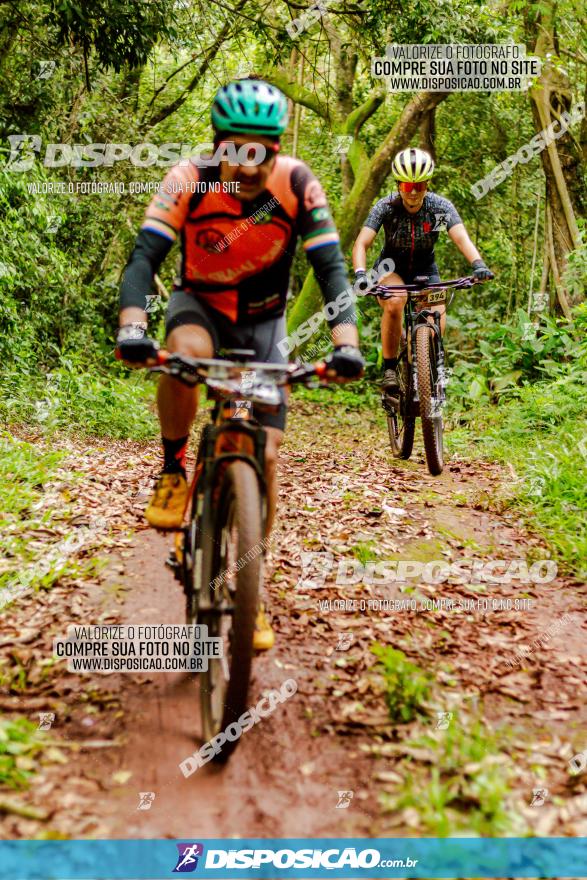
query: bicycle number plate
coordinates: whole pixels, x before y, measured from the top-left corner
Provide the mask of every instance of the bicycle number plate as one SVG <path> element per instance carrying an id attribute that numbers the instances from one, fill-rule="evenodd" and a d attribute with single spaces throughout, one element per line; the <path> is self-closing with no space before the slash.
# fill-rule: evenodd
<path id="1" fill-rule="evenodd" d="M 446 290 L 440 290 L 435 292 L 431 292 L 427 297 L 427 301 L 430 303 L 438 303 L 445 302 L 446 298 Z"/>

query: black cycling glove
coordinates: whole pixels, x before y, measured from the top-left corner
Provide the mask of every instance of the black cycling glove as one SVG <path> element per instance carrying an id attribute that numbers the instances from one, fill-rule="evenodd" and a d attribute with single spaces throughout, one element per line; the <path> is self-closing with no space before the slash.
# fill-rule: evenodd
<path id="1" fill-rule="evenodd" d="M 370 285 L 367 272 L 361 269 L 355 271 L 355 281 L 353 287 L 354 292 L 359 295 L 367 291 Z"/>
<path id="2" fill-rule="evenodd" d="M 364 360 L 358 348 L 352 345 L 347 344 L 345 345 L 335 346 L 334 351 L 325 358 L 325 363 L 329 369 L 333 369 L 339 377 L 346 378 L 358 378 L 362 375 L 365 365 Z"/>
<path id="3" fill-rule="evenodd" d="M 149 359 L 156 359 L 159 348 L 159 344 L 146 335 L 147 324 L 140 322 L 136 322 L 124 325 L 119 329 L 117 336 L 117 352 L 122 360 L 132 363 L 144 363 Z"/>
<path id="4" fill-rule="evenodd" d="M 489 269 L 483 260 L 479 259 L 472 262 L 473 275 L 476 280 L 481 281 L 487 281 L 492 280 L 495 276 Z"/>

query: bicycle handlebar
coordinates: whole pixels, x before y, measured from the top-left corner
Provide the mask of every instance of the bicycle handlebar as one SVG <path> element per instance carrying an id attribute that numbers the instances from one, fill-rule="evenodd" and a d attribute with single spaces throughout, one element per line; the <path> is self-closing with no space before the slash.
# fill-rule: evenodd
<path id="1" fill-rule="evenodd" d="M 425 296 L 426 292 L 432 290 L 439 290 L 447 288 L 460 289 L 470 289 L 474 284 L 483 283 L 473 276 L 466 276 L 461 278 L 437 282 L 429 282 L 428 276 L 422 276 L 415 279 L 413 283 L 398 285 L 375 285 L 363 292 L 359 291 L 357 295 L 364 296 L 373 295 L 383 299 L 393 297 L 395 292 L 402 293 L 407 293 L 413 298 L 420 296 Z"/>
<path id="2" fill-rule="evenodd" d="M 242 377 L 243 372 L 253 372 L 261 376 L 264 384 L 280 386 L 306 383 L 317 378 L 323 381 L 330 381 L 326 376 L 327 366 L 323 361 L 312 364 L 275 364 L 247 361 L 240 362 L 218 359 L 194 358 L 160 349 L 157 354 L 157 365 L 148 368 L 150 372 L 163 372 L 191 386 L 202 383 L 210 384 L 233 381 Z M 240 393 L 241 389 L 234 389 Z"/>

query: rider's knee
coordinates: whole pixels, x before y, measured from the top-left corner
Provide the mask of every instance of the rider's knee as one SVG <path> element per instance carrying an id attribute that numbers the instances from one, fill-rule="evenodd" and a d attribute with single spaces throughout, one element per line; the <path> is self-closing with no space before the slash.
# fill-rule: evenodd
<path id="1" fill-rule="evenodd" d="M 166 346 L 169 351 L 173 353 L 180 353 L 189 357 L 199 358 L 206 357 L 212 357 L 213 353 L 213 344 L 209 333 L 205 328 L 195 325 L 180 325 L 172 330 L 168 335 L 166 342 Z"/>
<path id="2" fill-rule="evenodd" d="M 401 316 L 403 311 L 405 301 L 405 297 L 399 296 L 387 300 L 383 300 L 382 303 L 383 308 L 386 313 L 395 316 Z"/>

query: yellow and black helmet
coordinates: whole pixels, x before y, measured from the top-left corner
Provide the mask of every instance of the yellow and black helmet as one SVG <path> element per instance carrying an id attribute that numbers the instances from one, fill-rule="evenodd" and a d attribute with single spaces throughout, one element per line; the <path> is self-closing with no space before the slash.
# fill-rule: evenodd
<path id="1" fill-rule="evenodd" d="M 392 163 L 392 175 L 396 180 L 404 182 L 421 182 L 430 180 L 433 176 L 435 167 L 434 162 L 430 154 L 425 151 L 415 148 L 409 148 L 397 153 Z"/>

